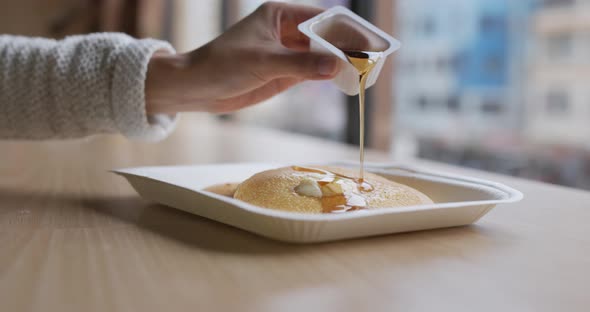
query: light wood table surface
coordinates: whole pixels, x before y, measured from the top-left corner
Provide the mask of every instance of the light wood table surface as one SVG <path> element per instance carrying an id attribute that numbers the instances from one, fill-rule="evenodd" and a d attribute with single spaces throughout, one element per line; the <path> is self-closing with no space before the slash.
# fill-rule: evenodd
<path id="1" fill-rule="evenodd" d="M 31 143 L 0 142 L 0 311 L 378 311 L 590 311 L 590 193 L 427 162 L 414 162 L 421 166 L 454 173 L 463 173 L 508 184 L 526 194 L 521 203 L 497 207 L 477 223 L 471 226 L 369 238 L 313 245 L 294 245 L 276 242 L 218 223 L 140 199 L 125 180 L 106 171 L 117 167 L 245 161 L 305 161 L 357 159 L 357 148 L 306 137 L 198 118 L 187 118 L 170 138 L 157 144 L 129 142 L 119 137 L 101 137 L 83 141 Z M 386 154 L 369 153 L 369 160 L 387 160 Z"/>

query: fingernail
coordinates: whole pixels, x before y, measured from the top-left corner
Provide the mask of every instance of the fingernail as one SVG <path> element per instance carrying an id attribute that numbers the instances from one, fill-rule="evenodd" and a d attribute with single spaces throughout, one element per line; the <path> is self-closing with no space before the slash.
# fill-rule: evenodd
<path id="1" fill-rule="evenodd" d="M 323 76 L 329 76 L 333 74 L 336 68 L 337 63 L 337 59 L 334 57 L 327 56 L 325 57 L 321 57 L 318 61 L 318 73 Z"/>

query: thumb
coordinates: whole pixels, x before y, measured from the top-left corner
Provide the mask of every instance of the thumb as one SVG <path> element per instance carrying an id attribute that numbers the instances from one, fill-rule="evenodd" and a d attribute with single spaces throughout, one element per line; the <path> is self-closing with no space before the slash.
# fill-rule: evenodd
<path id="1" fill-rule="evenodd" d="M 340 66 L 340 59 L 335 56 L 323 54 L 307 52 L 293 52 L 289 51 L 284 53 L 274 54 L 266 65 L 268 71 L 268 75 L 273 78 L 288 77 L 294 77 L 303 79 L 318 80 L 331 79 L 339 72 Z"/>

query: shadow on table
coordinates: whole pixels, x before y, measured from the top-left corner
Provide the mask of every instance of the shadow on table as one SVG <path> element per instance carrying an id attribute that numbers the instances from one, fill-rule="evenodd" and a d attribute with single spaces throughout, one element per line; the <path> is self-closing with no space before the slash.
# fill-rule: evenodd
<path id="1" fill-rule="evenodd" d="M 131 197 L 127 198 L 95 199 L 83 200 L 83 205 L 100 214 L 121 220 L 157 234 L 184 244 L 200 248 L 222 252 L 235 253 L 269 253 L 290 252 L 289 245 L 266 239 L 245 231 L 214 221 L 163 205 L 146 202 L 138 197 Z"/>
<path id="2" fill-rule="evenodd" d="M 136 196 L 120 197 L 103 197 L 87 198 L 77 195 L 41 193 L 21 193 L 0 189 L 0 216 L 12 213 L 18 214 L 19 209 L 26 209 L 32 214 L 40 214 L 30 219 L 37 220 L 49 215 L 53 218 L 50 222 L 56 226 L 65 227 L 69 226 L 84 227 L 127 225 L 136 227 L 189 246 L 223 253 L 258 254 L 328 252 L 335 250 L 364 249 L 379 250 L 379 248 L 404 247 L 419 250 L 427 249 L 430 257 L 437 254 L 436 249 L 442 246 L 441 257 L 450 249 L 446 248 L 457 244 L 456 248 L 463 255 L 471 253 L 492 253 L 495 248 L 503 248 L 513 240 L 513 234 L 506 232 L 505 228 L 476 225 L 460 227 L 381 236 L 326 243 L 301 245 L 278 242 L 214 221 L 162 205 L 147 202 Z M 48 211 L 56 208 L 60 212 L 52 214 Z M 100 221 L 96 219 L 106 218 Z"/>

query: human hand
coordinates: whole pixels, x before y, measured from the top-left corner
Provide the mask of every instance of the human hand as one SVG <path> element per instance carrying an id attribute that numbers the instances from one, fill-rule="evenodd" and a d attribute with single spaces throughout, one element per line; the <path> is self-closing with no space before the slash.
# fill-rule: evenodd
<path id="1" fill-rule="evenodd" d="M 204 46 L 188 53 L 175 55 L 155 54 L 150 61 L 146 81 L 146 109 L 148 114 L 159 113 L 171 113 L 187 111 L 200 111 L 218 113 L 230 112 L 255 104 L 271 97 L 305 80 L 321 80 L 334 78 L 340 68 L 337 57 L 309 52 L 309 39 L 297 30 L 298 24 L 322 12 L 322 9 L 284 3 L 266 2 L 250 15 L 242 20 L 218 37 Z"/>

